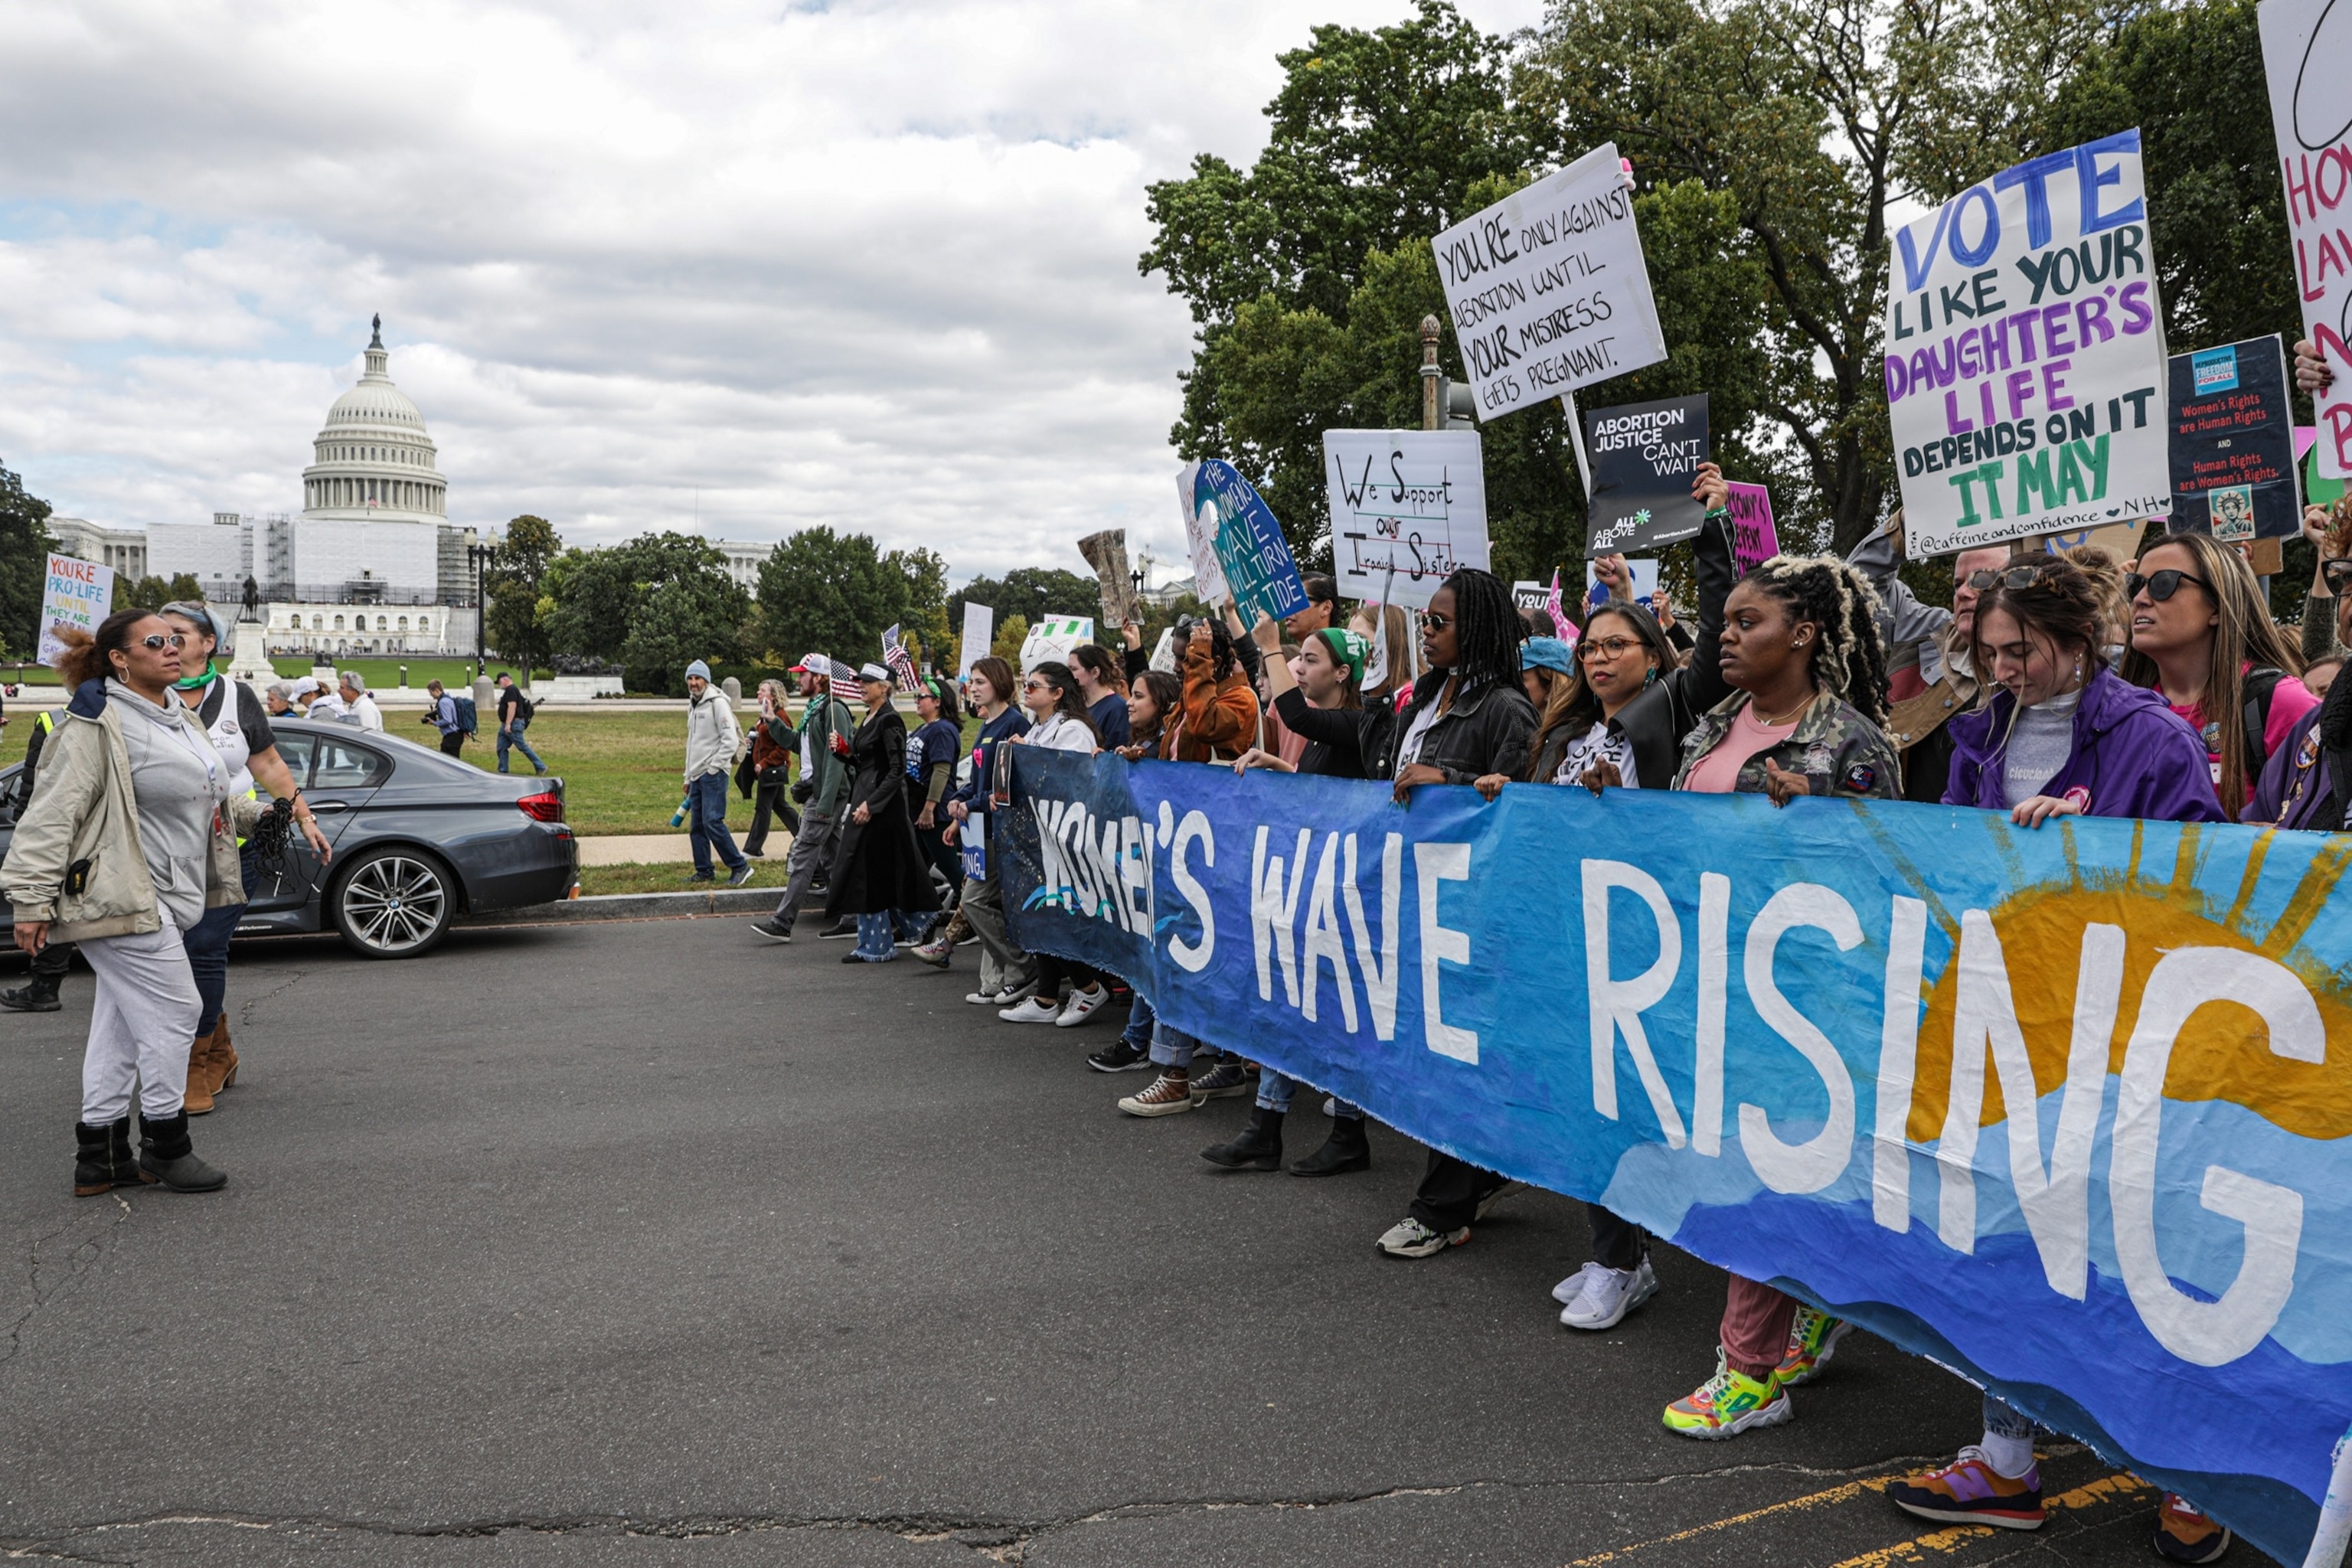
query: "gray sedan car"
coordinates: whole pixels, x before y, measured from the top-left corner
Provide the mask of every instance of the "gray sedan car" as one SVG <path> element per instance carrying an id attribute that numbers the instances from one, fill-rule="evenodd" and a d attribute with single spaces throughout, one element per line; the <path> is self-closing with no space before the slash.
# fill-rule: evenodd
<path id="1" fill-rule="evenodd" d="M 562 779 L 503 775 L 485 772 L 413 742 L 339 723 L 288 718 L 271 721 L 279 749 L 332 848 L 332 862 L 325 867 L 297 834 L 279 868 L 262 868 L 238 935 L 311 932 L 331 928 L 360 953 L 383 958 L 417 957 L 437 945 L 454 921 L 567 898 L 577 880 L 573 837 L 565 823 Z M 0 772 L 0 853 L 5 853 L 18 807 L 16 765 Z"/>

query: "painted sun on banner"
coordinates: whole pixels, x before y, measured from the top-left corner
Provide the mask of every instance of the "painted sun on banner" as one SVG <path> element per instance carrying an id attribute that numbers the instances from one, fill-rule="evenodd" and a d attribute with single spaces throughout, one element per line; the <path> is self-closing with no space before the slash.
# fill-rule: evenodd
<path id="1" fill-rule="evenodd" d="M 1975 185 L 1895 234 L 1883 367 L 1912 554 L 1932 555 L 2052 532 L 2170 514 L 2166 399 L 2167 355 L 2143 192 L 2140 137 L 2137 129 L 2019 164 Z"/>

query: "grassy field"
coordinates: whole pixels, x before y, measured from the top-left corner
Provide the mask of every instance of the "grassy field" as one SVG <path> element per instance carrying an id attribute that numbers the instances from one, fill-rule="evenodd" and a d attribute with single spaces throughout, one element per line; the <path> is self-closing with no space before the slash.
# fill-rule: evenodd
<path id="1" fill-rule="evenodd" d="M 690 886 L 685 879 L 694 869 L 689 862 L 668 865 L 630 865 L 581 868 L 579 872 L 582 897 L 686 891 Z M 786 881 L 784 860 L 779 851 L 772 860 L 753 860 L 754 876 L 747 886 L 782 890 Z M 781 850 L 781 837 L 771 844 L 772 850 Z M 724 867 L 716 868 L 723 882 Z"/>
<path id="2" fill-rule="evenodd" d="M 365 658 L 342 660 L 335 668 L 357 670 L 372 689 L 396 689 L 404 666 L 411 689 L 422 690 L 427 681 L 437 678 L 452 689 L 471 685 L 475 666 L 470 658 L 417 658 L 404 660 L 397 658 Z M 41 665 L 0 666 L 0 678 L 33 686 L 58 684 L 55 671 Z M 308 675 L 313 667 L 310 658 L 276 658 L 271 662 L 280 678 L 289 679 Z M 485 672 L 494 676 L 501 667 L 493 660 Z"/>

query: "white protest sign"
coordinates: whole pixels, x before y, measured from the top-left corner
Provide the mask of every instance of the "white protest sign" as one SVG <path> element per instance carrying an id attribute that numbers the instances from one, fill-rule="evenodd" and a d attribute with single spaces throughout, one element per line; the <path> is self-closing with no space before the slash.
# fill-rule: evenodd
<path id="1" fill-rule="evenodd" d="M 1189 555 L 1193 570 L 1196 595 L 1205 604 L 1213 604 L 1231 596 L 1214 546 L 1221 520 L 1213 507 L 1195 506 L 1199 463 L 1187 464 L 1177 476 L 1181 513 L 1184 521 Z"/>
<path id="2" fill-rule="evenodd" d="M 968 602 L 964 605 L 959 661 L 955 673 L 959 676 L 968 675 L 972 666 L 977 660 L 989 655 L 992 647 L 993 628 L 993 607 Z"/>
<path id="3" fill-rule="evenodd" d="M 2332 386 L 2314 396 L 2318 437 L 2315 447 L 2319 475 L 2332 479 L 2352 478 L 2352 214 L 2344 210 L 2352 193 L 2352 13 L 2331 13 L 2332 0 L 2264 0 L 2257 15 L 2278 155 L 2285 187 L 2287 222 L 2306 338 L 2316 343 L 2336 373 Z"/>
<path id="4" fill-rule="evenodd" d="M 1051 616 L 1043 618 L 1028 631 L 1021 649 L 1020 663 L 1024 675 L 1044 662 L 1067 662 L 1071 651 L 1094 641 L 1095 623 L 1093 617 Z"/>
<path id="5" fill-rule="evenodd" d="M 1614 143 L 1604 143 L 1570 164 L 1434 237 L 1433 243 L 1447 302 L 1482 422 L 1663 360 L 1667 357 L 1633 214 L 1633 199 Z"/>
<path id="6" fill-rule="evenodd" d="M 66 647 L 54 630 L 59 624 L 90 633 L 110 615 L 114 576 L 113 569 L 69 556 L 50 552 L 47 561 L 37 656 L 43 665 L 54 665 Z"/>
<path id="7" fill-rule="evenodd" d="M 2140 138 L 2136 129 L 2016 166 L 1970 188 L 1895 234 L 1883 369 L 1905 507 L 1907 551 L 1917 558 L 2032 536 L 2171 513 L 2167 401 L 2169 373 L 2144 197 Z"/>
<path id="8" fill-rule="evenodd" d="M 1479 435 L 1475 431 L 1326 430 L 1322 438 L 1335 574 L 1342 598 L 1383 599 L 1415 607 L 1426 606 L 1438 584 L 1460 566 L 1486 569 L 1490 560 Z"/>

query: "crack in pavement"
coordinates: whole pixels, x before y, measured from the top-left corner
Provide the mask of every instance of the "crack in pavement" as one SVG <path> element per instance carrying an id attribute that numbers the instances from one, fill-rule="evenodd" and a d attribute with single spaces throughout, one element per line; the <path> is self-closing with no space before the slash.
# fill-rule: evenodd
<path id="1" fill-rule="evenodd" d="M 310 972 L 301 970 L 262 970 L 261 973 L 286 973 L 291 975 L 284 983 L 254 995 L 242 998 L 238 1004 L 240 1028 L 249 1028 L 254 1024 L 254 1010 L 262 1004 L 280 995 L 299 984 Z"/>
<path id="2" fill-rule="evenodd" d="M 72 1293 L 95 1265 L 110 1252 L 123 1225 L 131 1217 L 132 1208 L 120 1193 L 109 1193 L 112 1207 L 84 1205 L 79 1199 L 72 1217 L 54 1230 L 33 1238 L 26 1256 L 27 1304 L 12 1317 L 0 1345 L 0 1369 L 14 1362 L 22 1349 L 22 1332 L 43 1309 Z M 45 1269 L 55 1269 L 58 1263 L 43 1264 L 43 1248 L 71 1233 L 87 1233 L 61 1260 L 67 1274 L 47 1291 L 42 1288 Z M 103 1222 L 95 1227 L 89 1222 L 95 1217 Z"/>

